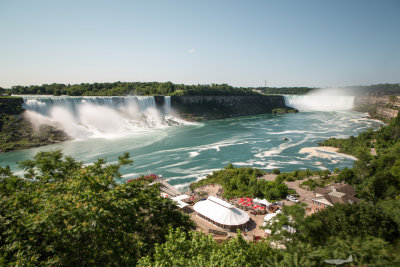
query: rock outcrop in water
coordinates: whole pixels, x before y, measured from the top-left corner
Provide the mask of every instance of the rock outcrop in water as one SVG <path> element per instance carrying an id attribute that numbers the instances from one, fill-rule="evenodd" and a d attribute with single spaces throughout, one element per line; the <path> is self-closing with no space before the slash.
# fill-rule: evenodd
<path id="1" fill-rule="evenodd" d="M 262 95 L 258 96 L 171 96 L 171 105 L 172 109 L 185 119 L 193 121 L 197 121 L 219 119 L 242 116 L 264 114 L 269 113 L 273 113 L 273 110 L 279 109 L 287 111 L 295 111 L 295 109 L 286 106 L 283 96 L 267 96 Z"/>

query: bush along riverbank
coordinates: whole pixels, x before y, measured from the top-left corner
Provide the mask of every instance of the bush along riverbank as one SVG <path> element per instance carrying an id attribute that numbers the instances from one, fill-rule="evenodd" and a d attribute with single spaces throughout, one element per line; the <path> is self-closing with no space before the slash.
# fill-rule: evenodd
<path id="1" fill-rule="evenodd" d="M 190 185 L 191 190 L 205 185 L 216 184 L 220 184 L 223 189 L 223 197 L 228 198 L 241 197 L 246 196 L 254 198 L 265 198 L 271 201 L 279 200 L 285 198 L 288 193 L 288 187 L 281 181 L 269 181 L 257 179 L 266 173 L 258 169 L 241 167 L 236 169 L 232 164 L 228 164 L 223 170 L 215 171 L 205 179 L 199 181 Z"/>
<path id="2" fill-rule="evenodd" d="M 6 152 L 51 144 L 67 140 L 69 139 L 68 135 L 64 132 L 50 125 L 42 125 L 36 129 L 31 124 L 24 116 L 24 109 L 21 107 L 24 99 L 17 97 L 2 97 L 0 100 L 0 152 Z"/>

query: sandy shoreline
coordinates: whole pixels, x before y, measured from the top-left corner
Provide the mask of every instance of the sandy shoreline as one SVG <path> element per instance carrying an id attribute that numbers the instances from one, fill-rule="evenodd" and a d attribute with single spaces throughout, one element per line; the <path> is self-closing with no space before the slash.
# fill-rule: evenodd
<path id="1" fill-rule="evenodd" d="M 305 147 L 301 149 L 300 149 L 299 153 L 304 154 L 309 154 L 310 157 L 318 157 L 328 159 L 332 159 L 332 158 L 336 153 L 336 155 L 340 155 L 344 157 L 350 158 L 354 160 L 358 160 L 355 157 L 347 154 L 341 153 L 338 152 L 339 148 L 332 147 L 328 146 L 324 146 L 320 147 Z"/>

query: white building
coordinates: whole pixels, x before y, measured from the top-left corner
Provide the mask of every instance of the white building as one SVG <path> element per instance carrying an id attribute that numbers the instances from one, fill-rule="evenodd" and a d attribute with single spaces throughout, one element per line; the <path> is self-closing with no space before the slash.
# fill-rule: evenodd
<path id="1" fill-rule="evenodd" d="M 244 211 L 234 207 L 229 203 L 223 200 L 213 196 L 209 196 L 207 200 L 197 202 L 193 208 L 197 212 L 198 216 L 208 221 L 221 228 L 230 230 L 234 230 L 239 229 L 244 230 L 248 225 L 250 221 L 249 215 Z"/>

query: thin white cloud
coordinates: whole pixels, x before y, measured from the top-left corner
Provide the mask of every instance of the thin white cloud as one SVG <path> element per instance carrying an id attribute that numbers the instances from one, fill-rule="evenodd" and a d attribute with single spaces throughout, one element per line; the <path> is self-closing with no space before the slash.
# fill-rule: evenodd
<path id="1" fill-rule="evenodd" d="M 197 50 L 193 48 L 189 50 L 188 49 L 188 53 L 195 53 L 196 51 Z"/>

